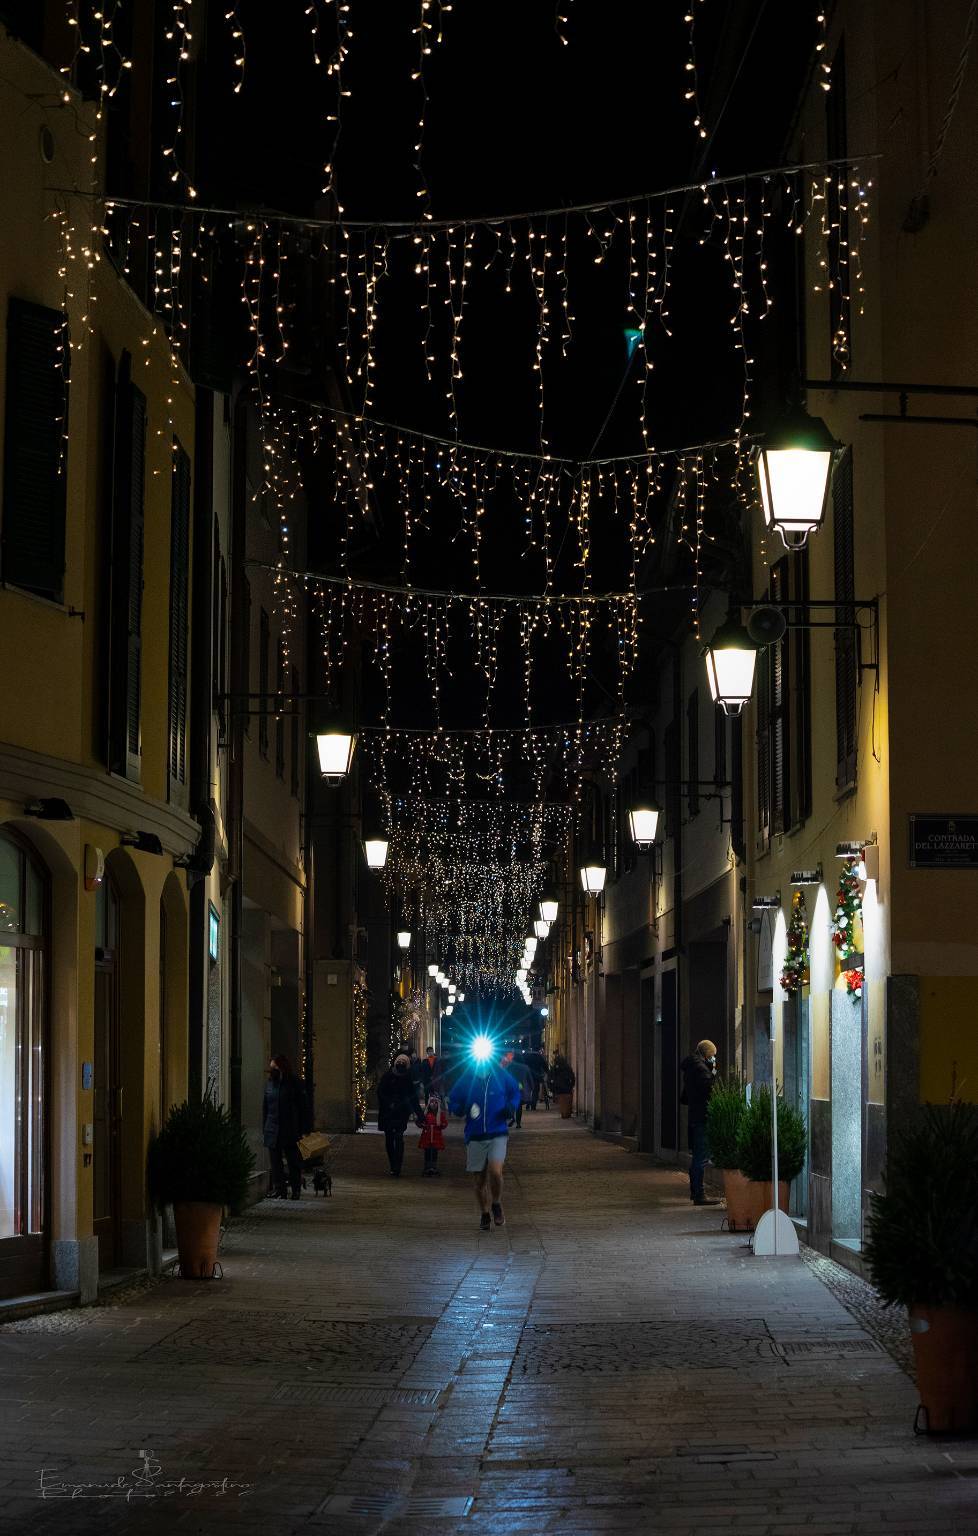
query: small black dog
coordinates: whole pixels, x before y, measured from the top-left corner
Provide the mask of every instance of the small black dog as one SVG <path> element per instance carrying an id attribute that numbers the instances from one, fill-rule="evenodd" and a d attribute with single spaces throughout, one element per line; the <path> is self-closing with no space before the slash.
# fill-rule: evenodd
<path id="1" fill-rule="evenodd" d="M 317 1194 L 321 1193 L 327 1198 L 332 1196 L 332 1181 L 331 1176 L 327 1170 L 323 1167 L 319 1167 L 314 1170 L 313 1179 L 313 1184 L 314 1190 Z"/>

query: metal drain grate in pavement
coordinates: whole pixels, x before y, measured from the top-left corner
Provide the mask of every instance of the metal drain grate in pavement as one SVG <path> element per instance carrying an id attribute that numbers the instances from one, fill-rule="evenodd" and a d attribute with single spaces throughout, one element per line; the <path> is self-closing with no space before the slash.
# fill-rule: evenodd
<path id="1" fill-rule="evenodd" d="M 282 1383 L 275 1392 L 274 1399 L 287 1401 L 291 1403 L 331 1403 L 355 1406 L 384 1406 L 392 1404 L 410 1406 L 431 1406 L 437 1404 L 441 1394 L 439 1389 L 425 1389 L 368 1387 L 322 1384 L 300 1384 Z"/>
<path id="2" fill-rule="evenodd" d="M 459 1519 L 468 1515 L 473 1503 L 473 1496 L 440 1497 L 419 1495 L 389 1496 L 367 1495 L 332 1495 L 326 1498 L 316 1510 L 316 1515 L 344 1515 L 350 1518 L 390 1520 L 394 1518 L 437 1519 Z"/>
<path id="3" fill-rule="evenodd" d="M 884 1352 L 879 1344 L 868 1338 L 856 1338 L 858 1339 L 775 1341 L 772 1346 L 775 1353 L 785 1358 L 829 1358 L 853 1355 L 880 1355 Z"/>

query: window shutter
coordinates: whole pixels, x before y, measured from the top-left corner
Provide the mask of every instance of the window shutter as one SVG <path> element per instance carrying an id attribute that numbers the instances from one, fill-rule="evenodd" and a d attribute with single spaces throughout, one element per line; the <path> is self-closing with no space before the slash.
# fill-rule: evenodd
<path id="1" fill-rule="evenodd" d="M 175 443 L 171 485 L 170 643 L 169 676 L 168 741 L 169 777 L 172 786 L 186 784 L 189 610 L 189 547 L 191 474 L 189 456 Z"/>
<path id="2" fill-rule="evenodd" d="M 800 825 L 812 812 L 812 740 L 810 630 L 801 627 L 792 633 L 792 682 L 791 705 L 792 743 L 791 782 L 792 798 L 791 807 L 792 825 Z M 795 553 L 791 563 L 793 615 L 806 624 L 809 618 L 809 557 L 807 549 Z"/>
<path id="3" fill-rule="evenodd" d="M 687 803 L 690 817 L 697 815 L 700 809 L 699 798 L 699 712 L 698 689 L 694 689 L 689 696 L 687 704 L 687 754 L 688 772 Z"/>
<path id="4" fill-rule="evenodd" d="M 68 405 L 66 324 L 62 312 L 11 298 L 8 311 L 5 436 L 2 524 L 2 580 L 60 603 L 64 597 L 66 485 L 65 438 Z"/>
<path id="5" fill-rule="evenodd" d="M 262 608 L 260 612 L 259 643 L 259 748 L 262 755 L 267 757 L 269 742 L 269 728 L 268 724 L 269 710 L 270 675 L 270 624 L 267 612 Z"/>
<path id="6" fill-rule="evenodd" d="M 770 679 L 771 661 L 770 648 L 761 651 L 758 662 L 757 699 L 757 824 L 759 846 L 766 847 L 769 840 L 771 828 L 771 729 L 770 706 Z"/>
<path id="7" fill-rule="evenodd" d="M 276 775 L 284 781 L 285 773 L 285 721 L 282 713 L 286 688 L 286 669 L 284 645 L 280 637 L 277 644 L 276 707 L 275 735 L 276 739 Z"/>
<path id="8" fill-rule="evenodd" d="M 291 728 L 291 794 L 298 799 L 300 792 L 300 778 L 301 768 L 300 753 L 301 745 L 299 692 L 300 688 L 298 669 L 294 665 L 291 669 L 292 709 Z"/>
<path id="9" fill-rule="evenodd" d="M 116 381 L 115 422 L 113 453 L 113 488 L 110 695 L 110 763 L 113 770 L 138 781 L 140 774 L 141 742 L 141 628 L 143 580 L 146 398 L 131 381 L 131 357 L 125 352 L 121 358 Z"/>
<path id="10" fill-rule="evenodd" d="M 837 610 L 835 637 L 837 762 L 836 782 L 840 791 L 855 785 L 857 750 L 857 659 L 856 634 L 853 627 L 855 587 L 854 572 L 854 513 L 852 452 L 848 449 L 834 474 L 832 491 L 834 530 L 835 597 L 843 606 Z"/>
<path id="11" fill-rule="evenodd" d="M 790 740 L 789 685 L 791 661 L 790 645 L 792 630 L 787 629 L 781 639 L 771 647 L 770 687 L 771 781 L 771 830 L 777 834 L 788 830 L 790 811 Z M 784 604 L 788 598 L 788 564 L 786 556 L 771 570 L 771 594 L 773 603 Z"/>

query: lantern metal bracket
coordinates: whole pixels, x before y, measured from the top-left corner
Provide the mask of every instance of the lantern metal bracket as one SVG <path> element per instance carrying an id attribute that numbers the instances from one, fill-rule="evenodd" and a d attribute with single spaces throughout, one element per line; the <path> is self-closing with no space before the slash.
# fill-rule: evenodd
<path id="1" fill-rule="evenodd" d="M 750 606 L 754 608 L 775 609 L 783 613 L 786 629 L 805 630 L 828 628 L 836 631 L 849 629 L 855 633 L 857 648 L 857 664 L 860 675 L 869 669 L 879 675 L 879 603 L 877 597 L 869 599 L 854 599 L 850 600 L 828 599 L 788 600 L 784 601 L 756 600 Z M 789 613 L 801 609 L 836 610 L 834 619 L 813 620 L 805 617 L 789 617 Z M 862 637 L 866 632 L 872 636 L 872 660 L 864 661 L 862 654 Z M 861 620 L 859 614 L 870 614 L 868 622 Z"/>
<path id="2" fill-rule="evenodd" d="M 829 392 L 844 391 L 867 393 L 894 394 L 898 396 L 899 409 L 897 413 L 876 412 L 860 413 L 859 420 L 867 422 L 978 429 L 978 417 L 928 415 L 908 412 L 908 397 L 917 395 L 966 398 L 978 398 L 978 385 L 924 384 L 874 382 L 853 380 L 805 380 L 805 387 Z"/>

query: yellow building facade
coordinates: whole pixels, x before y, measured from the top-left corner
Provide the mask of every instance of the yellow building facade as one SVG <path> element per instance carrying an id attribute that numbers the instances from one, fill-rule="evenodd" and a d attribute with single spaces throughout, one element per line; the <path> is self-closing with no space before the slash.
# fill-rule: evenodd
<path id="1" fill-rule="evenodd" d="M 0 773 L 0 1298 L 57 1288 L 90 1301 L 107 1271 L 158 1262 L 158 1224 L 147 1209 L 144 1154 L 167 1106 L 187 1092 L 188 890 L 181 864 L 196 848 L 201 829 L 188 813 L 187 724 L 195 396 L 166 339 L 104 252 L 87 200 L 52 190 L 90 185 L 102 150 L 95 110 L 29 49 L 0 32 L 2 135 L 7 192 L 0 234 L 0 421 L 3 485 L 0 506 L 0 644 L 5 661 Z"/>
<path id="2" fill-rule="evenodd" d="M 804 327 L 807 408 L 840 442 L 825 522 L 804 554 L 785 552 L 776 535 L 754 540 L 754 594 L 778 602 L 830 600 L 841 606 L 807 614 L 826 626 L 790 631 L 760 661 L 757 691 L 746 720 L 750 900 L 780 896 L 779 908 L 758 911 L 747 951 L 747 997 L 755 1079 L 767 1078 L 772 1019 L 777 1077 L 809 1122 L 809 1165 L 792 1198 L 814 1244 L 843 1258 L 860 1250 L 870 1193 L 883 1179 L 887 1135 L 914 1104 L 978 1096 L 978 843 L 978 781 L 974 761 L 977 690 L 970 662 L 976 638 L 975 569 L 977 550 L 975 400 L 952 392 L 976 384 L 978 296 L 970 274 L 978 227 L 974 142 L 978 128 L 978 93 L 957 77 L 967 26 L 967 3 L 839 4 L 831 13 L 827 47 L 833 86 L 827 95 L 814 84 L 802 105 L 792 157 L 806 162 L 865 155 L 860 169 L 874 184 L 849 292 L 819 288 L 819 236 L 806 237 Z M 803 896 L 810 954 L 805 983 L 797 993 L 781 984 L 795 892 Z M 859 216 L 848 171 L 826 202 L 828 238 L 855 244 Z M 837 917 L 840 875 L 855 872 L 861 908 L 852 955 L 840 960 Z M 844 844 L 853 844 L 854 864 L 836 856 Z"/>

